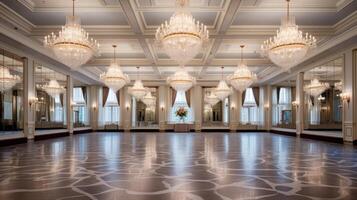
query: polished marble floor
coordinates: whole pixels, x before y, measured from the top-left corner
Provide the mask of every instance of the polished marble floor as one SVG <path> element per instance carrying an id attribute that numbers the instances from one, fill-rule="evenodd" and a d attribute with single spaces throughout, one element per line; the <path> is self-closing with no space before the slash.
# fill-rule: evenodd
<path id="1" fill-rule="evenodd" d="M 265 133 L 154 133 L 91 133 L 0 148 L 0 199 L 32 200 L 68 200 L 97 199 L 120 200 L 203 200 L 264 199 L 282 200 L 289 199 L 357 199 L 357 149 L 350 145 L 343 145 Z"/>

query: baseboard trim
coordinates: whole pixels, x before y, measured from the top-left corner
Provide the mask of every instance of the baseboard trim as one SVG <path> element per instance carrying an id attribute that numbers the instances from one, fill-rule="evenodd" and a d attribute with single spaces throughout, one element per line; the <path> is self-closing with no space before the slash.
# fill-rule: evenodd
<path id="1" fill-rule="evenodd" d="M 18 144 L 22 144 L 27 143 L 27 138 L 23 137 L 19 138 L 15 138 L 11 139 L 0 140 L 0 147 L 9 146 Z"/>
<path id="2" fill-rule="evenodd" d="M 39 135 L 35 135 L 34 140 L 36 141 L 49 139 L 61 137 L 65 137 L 70 135 L 70 133 L 68 132 L 62 132 L 58 133 L 48 134 Z"/>
<path id="3" fill-rule="evenodd" d="M 84 130 L 75 130 L 74 129 L 73 134 L 84 134 L 94 132 L 93 129 L 86 129 Z"/>
<path id="4" fill-rule="evenodd" d="M 296 132 L 281 131 L 279 130 L 270 130 L 270 134 L 271 133 L 282 135 L 291 136 L 296 137 L 297 136 Z"/>
<path id="5" fill-rule="evenodd" d="M 344 143 L 343 138 L 332 137 L 326 136 L 315 135 L 309 134 L 305 134 L 303 133 L 299 136 L 302 138 L 308 139 L 312 139 L 317 140 L 330 142 L 342 144 Z"/>

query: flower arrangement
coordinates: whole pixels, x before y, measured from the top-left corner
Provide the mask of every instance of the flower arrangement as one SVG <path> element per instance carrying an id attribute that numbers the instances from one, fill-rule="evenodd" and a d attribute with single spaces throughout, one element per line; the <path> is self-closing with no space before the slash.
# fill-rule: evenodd
<path id="1" fill-rule="evenodd" d="M 180 107 L 177 111 L 176 109 L 175 115 L 176 113 L 176 116 L 180 117 L 181 121 L 182 120 L 187 116 L 187 111 L 184 107 Z"/>

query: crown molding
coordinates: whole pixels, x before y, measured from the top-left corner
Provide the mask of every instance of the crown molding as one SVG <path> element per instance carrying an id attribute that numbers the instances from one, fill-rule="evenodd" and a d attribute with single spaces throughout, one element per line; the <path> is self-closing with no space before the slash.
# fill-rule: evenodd
<path id="1" fill-rule="evenodd" d="M 338 12 L 342 10 L 342 9 L 346 7 L 355 0 L 339 0 L 336 5 L 337 9 Z"/>
<path id="2" fill-rule="evenodd" d="M 25 6 L 27 8 L 31 11 L 33 11 L 35 7 L 35 3 L 31 0 L 18 0 L 18 2 Z"/>
<path id="3" fill-rule="evenodd" d="M 29 21 L 7 6 L 1 2 L 0 3 L 0 17 L 8 23 L 14 26 L 13 28 L 15 27 L 21 30 L 27 34 L 30 34 L 33 29 L 36 26 Z"/>

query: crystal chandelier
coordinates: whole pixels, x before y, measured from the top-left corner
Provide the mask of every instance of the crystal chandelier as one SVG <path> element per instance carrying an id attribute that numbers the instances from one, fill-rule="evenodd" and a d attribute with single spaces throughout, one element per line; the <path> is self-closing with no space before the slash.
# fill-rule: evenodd
<path id="1" fill-rule="evenodd" d="M 54 98 L 58 97 L 59 95 L 64 93 L 67 90 L 64 87 L 59 84 L 57 80 L 53 79 L 49 81 L 49 83 L 43 86 L 42 87 L 43 90 L 49 95 Z"/>
<path id="2" fill-rule="evenodd" d="M 155 106 L 156 102 L 156 98 L 151 95 L 153 94 L 149 91 L 142 99 L 143 103 L 149 107 Z"/>
<path id="3" fill-rule="evenodd" d="M 257 79 L 256 74 L 252 72 L 248 69 L 247 65 L 244 64 L 243 59 L 243 51 L 244 45 L 241 45 L 241 61 L 236 70 L 233 74 L 227 77 L 230 84 L 237 90 L 241 92 L 242 92 L 252 84 Z"/>
<path id="4" fill-rule="evenodd" d="M 228 86 L 226 82 L 223 77 L 223 71 L 224 67 L 221 67 L 222 71 L 222 76 L 220 81 L 217 87 L 215 88 L 214 93 L 221 101 L 222 99 L 222 101 L 232 93 L 232 89 L 229 87 Z"/>
<path id="5" fill-rule="evenodd" d="M 21 81 L 21 79 L 20 77 L 16 75 L 12 75 L 7 67 L 1 66 L 0 67 L 0 92 L 3 92 L 9 90 L 15 86 L 15 85 Z"/>
<path id="6" fill-rule="evenodd" d="M 219 102 L 219 98 L 212 92 L 207 96 L 205 96 L 205 102 L 209 104 L 211 107 L 215 105 Z"/>
<path id="7" fill-rule="evenodd" d="M 320 95 L 326 90 L 329 88 L 329 84 L 327 83 L 321 83 L 318 79 L 314 78 L 314 79 L 310 81 L 312 82 L 304 87 L 304 91 L 314 97 L 318 97 Z"/>
<path id="8" fill-rule="evenodd" d="M 116 92 L 127 84 L 131 82 L 130 81 L 129 77 L 125 74 L 124 75 L 116 59 L 116 53 L 115 48 L 116 50 L 116 45 L 113 45 L 114 53 L 114 59 L 112 63 L 110 65 L 107 71 L 100 75 L 100 78 L 104 83 L 107 86 L 115 92 Z"/>
<path id="9" fill-rule="evenodd" d="M 128 88 L 128 93 L 137 99 L 142 99 L 147 93 L 148 92 L 146 88 L 144 88 L 143 84 L 139 77 L 139 67 L 137 67 L 137 77 L 138 75 L 137 79 L 134 84 L 133 87 Z"/>
<path id="10" fill-rule="evenodd" d="M 167 82 L 171 87 L 177 91 L 181 91 L 184 92 L 188 90 L 196 83 L 196 79 L 188 74 L 184 67 L 180 67 L 180 69 L 179 70 L 175 72 L 175 74 L 167 78 Z"/>
<path id="11" fill-rule="evenodd" d="M 177 2 L 180 7 L 171 17 L 169 22 L 165 21 L 156 31 L 156 42 L 158 43 L 159 47 L 163 49 L 165 53 L 166 53 L 182 67 L 195 57 L 201 49 L 204 44 L 208 41 L 209 37 L 209 33 L 206 26 L 195 20 L 191 14 L 187 9 L 188 0 L 177 0 Z"/>
<path id="12" fill-rule="evenodd" d="M 290 0 L 286 0 L 287 2 L 287 16 L 282 19 L 282 24 L 279 30 L 277 30 L 277 35 L 264 42 L 264 43 L 261 47 L 263 55 L 267 56 L 272 62 L 281 67 L 287 70 L 294 66 L 303 59 L 306 55 L 309 48 L 316 46 L 316 38 L 307 33 L 304 35 L 298 28 L 295 22 L 295 18 L 290 16 Z"/>
<path id="13" fill-rule="evenodd" d="M 53 33 L 45 37 L 44 42 L 44 46 L 51 48 L 58 59 L 65 64 L 73 69 L 78 69 L 82 65 L 89 61 L 93 56 L 98 53 L 99 49 L 99 45 L 97 41 L 92 38 L 89 38 L 89 34 L 82 28 L 80 22 L 80 18 L 75 16 L 74 9 L 74 0 L 73 1 L 73 12 L 72 16 L 67 16 L 66 23 L 62 28 L 58 35 L 58 36 Z"/>

